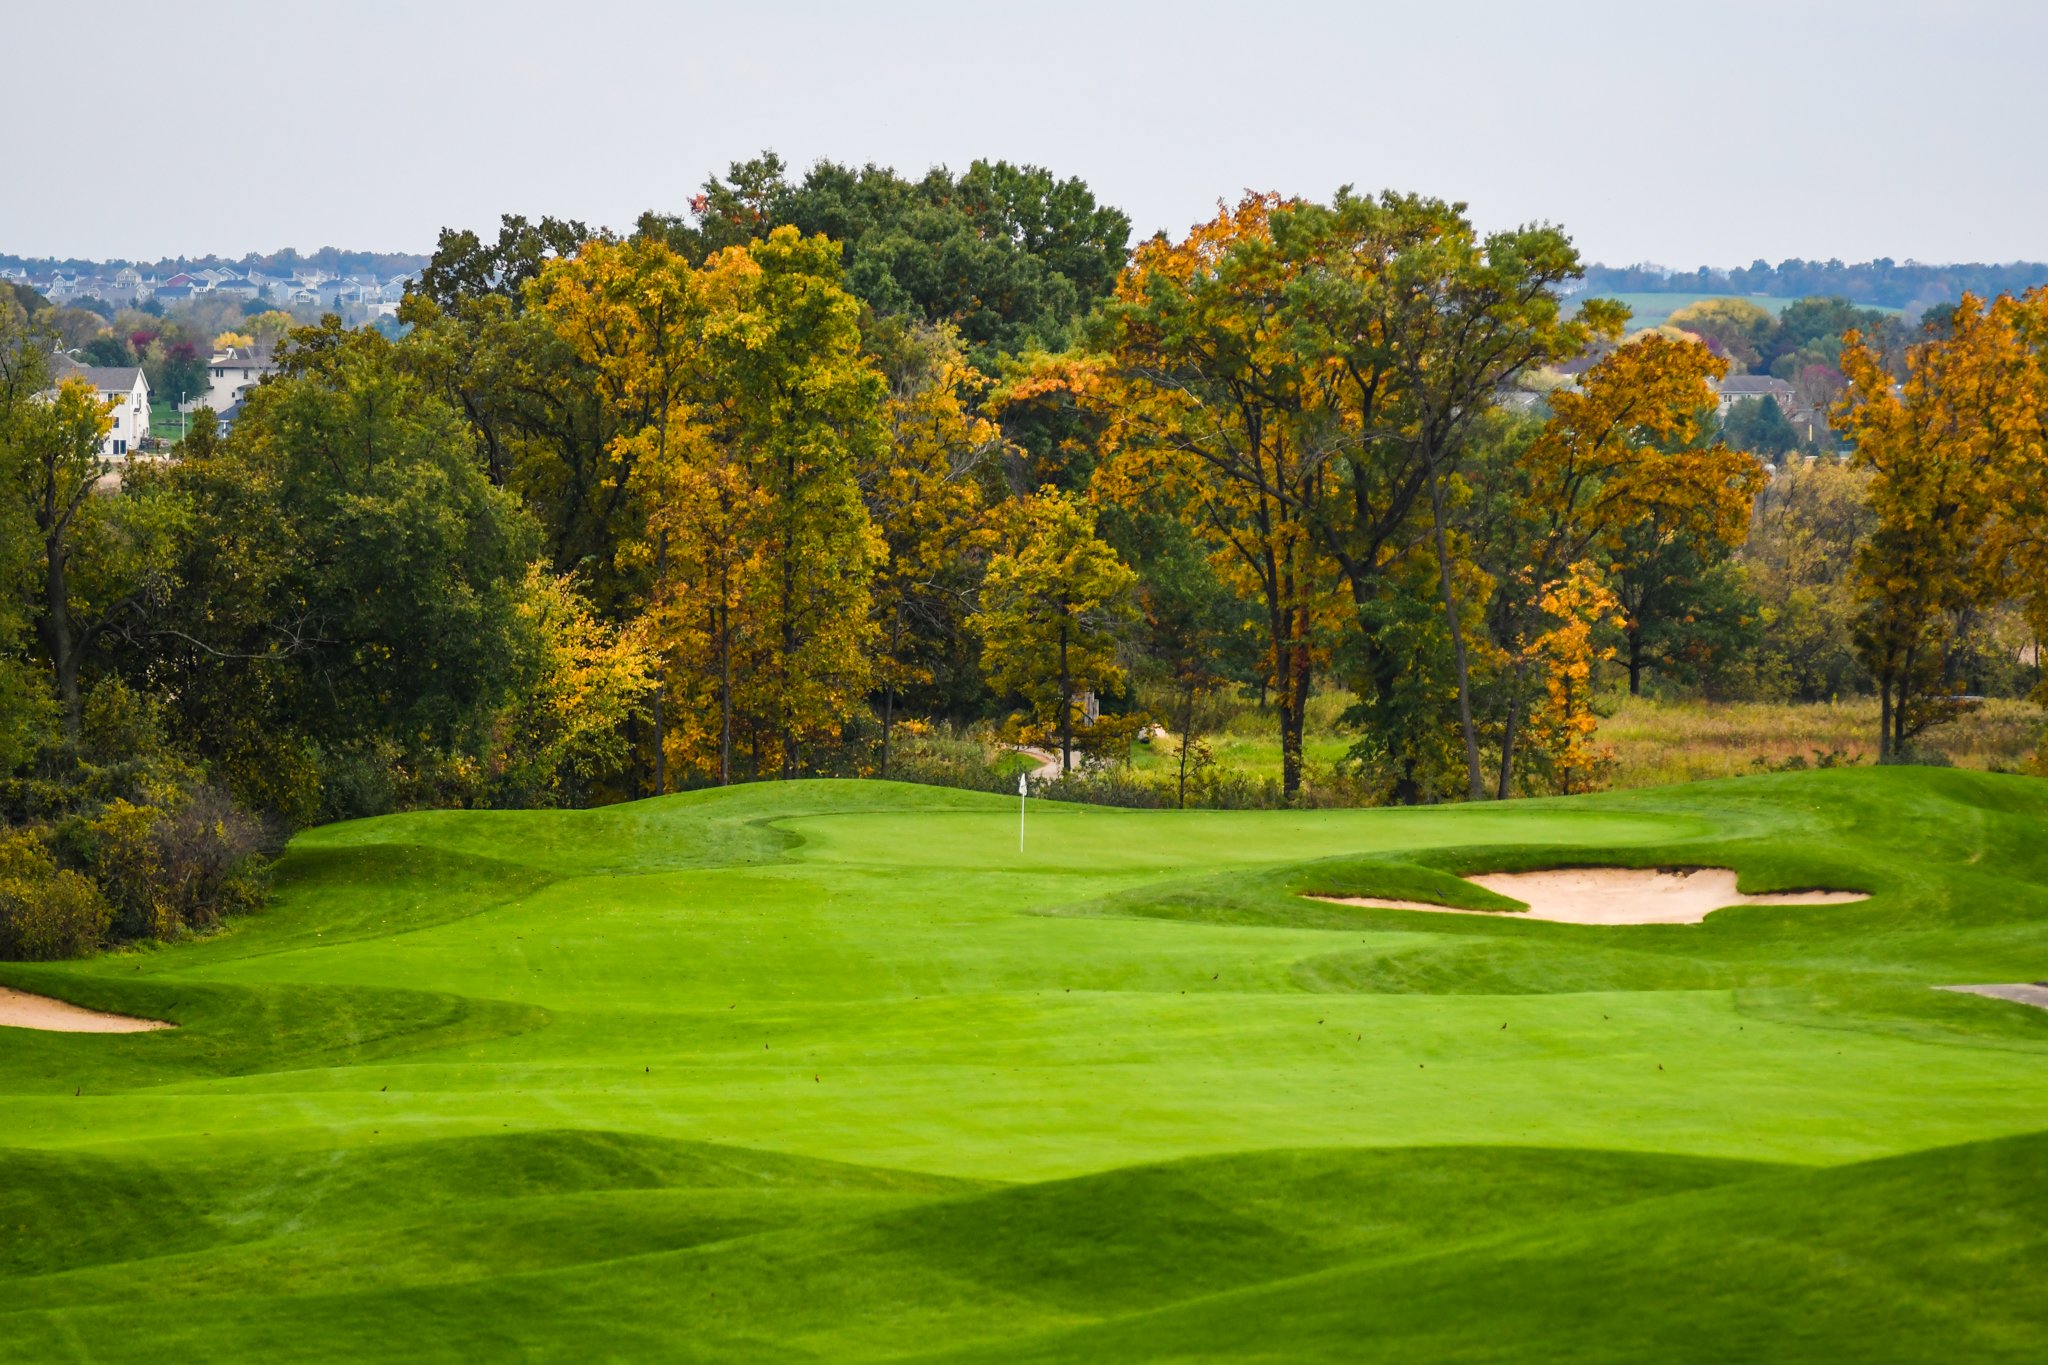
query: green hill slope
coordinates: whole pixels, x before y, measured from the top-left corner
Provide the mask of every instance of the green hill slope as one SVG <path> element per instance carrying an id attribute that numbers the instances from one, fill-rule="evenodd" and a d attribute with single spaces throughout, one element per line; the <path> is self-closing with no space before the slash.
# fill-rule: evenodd
<path id="1" fill-rule="evenodd" d="M 1417 811 L 1184 813 L 1034 806 L 1020 856 L 1014 800 L 885 783 L 796 783 L 681 796 L 589 813 L 420 813 L 310 831 L 292 846 L 274 908 L 208 940 L 74 964 L 0 966 L 0 983 L 178 1022 L 170 1033 L 80 1036 L 0 1029 L 0 1359 L 1289 1359 L 2001 1359 L 2044 1350 L 2048 1012 L 1929 987 L 2048 976 L 2048 782 L 1889 768 L 1814 772 L 1548 802 Z M 1734 866 L 1746 891 L 1841 885 L 1873 893 L 1855 906 L 1728 909 L 1699 925 L 1608 928 L 1329 906 L 1301 893 L 1440 894 L 1467 870 L 1592 863 Z"/>

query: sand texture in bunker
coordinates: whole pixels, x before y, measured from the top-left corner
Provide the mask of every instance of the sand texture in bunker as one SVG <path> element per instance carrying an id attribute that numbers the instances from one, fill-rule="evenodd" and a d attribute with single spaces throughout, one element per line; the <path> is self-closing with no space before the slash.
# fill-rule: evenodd
<path id="1" fill-rule="evenodd" d="M 0 1027 L 12 1027 L 61 1032 L 92 1033 L 131 1033 L 163 1030 L 177 1027 L 171 1023 L 91 1010 L 59 1000 L 0 986 Z"/>
<path id="2" fill-rule="evenodd" d="M 1463 880 L 1527 905 L 1523 912 L 1472 910 L 1417 901 L 1380 898 L 1316 896 L 1311 898 L 1343 905 L 1465 914 L 1514 915 L 1557 922 L 1593 925 L 1694 924 L 1716 910 L 1742 905 L 1813 906 L 1845 904 L 1869 899 L 1865 893 L 1821 890 L 1747 894 L 1737 891 L 1737 873 L 1725 868 L 1667 869 L 1569 868 L 1536 871 L 1474 874 Z"/>
<path id="3" fill-rule="evenodd" d="M 2027 983 L 1962 984 L 1940 986 L 1935 989 L 1974 994 L 2048 1009 L 2048 982 Z"/>

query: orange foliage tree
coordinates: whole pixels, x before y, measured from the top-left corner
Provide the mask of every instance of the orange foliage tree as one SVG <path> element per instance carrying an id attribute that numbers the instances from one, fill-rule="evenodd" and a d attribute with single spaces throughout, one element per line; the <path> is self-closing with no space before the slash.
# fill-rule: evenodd
<path id="1" fill-rule="evenodd" d="M 1197 228 L 1181 243 L 1157 238 L 1140 246 L 1107 308 L 1100 369 L 1074 376 L 1110 416 L 1094 486 L 1097 495 L 1138 509 L 1174 511 L 1204 539 L 1220 577 L 1257 609 L 1264 637 L 1266 680 L 1280 730 L 1283 790 L 1291 799 L 1302 785 L 1305 711 L 1317 665 L 1325 659 L 1338 579 L 1314 529 L 1333 486 L 1327 425 L 1318 414 L 1328 402 L 1328 366 L 1296 345 L 1281 316 L 1301 266 L 1277 250 L 1269 225 L 1279 197 L 1254 194 Z"/>
<path id="2" fill-rule="evenodd" d="M 1586 372 L 1577 390 L 1551 394 L 1551 416 L 1526 448 L 1512 451 L 1499 470 L 1508 514 L 1491 535 L 1513 544 L 1511 560 L 1497 587 L 1493 613 L 1498 642 L 1509 655 L 1502 706 L 1501 763 L 1495 792 L 1504 798 L 1511 790 L 1529 664 L 1545 655 L 1531 645 L 1559 620 L 1550 605 L 1561 584 L 1625 567 L 1625 557 L 1673 540 L 1739 545 L 1765 472 L 1753 455 L 1700 441 L 1715 402 L 1709 381 L 1725 374 L 1725 364 L 1696 342 L 1648 334 L 1614 350 Z M 1572 603 L 1584 602 L 1590 586 L 1569 596 Z"/>
<path id="3" fill-rule="evenodd" d="M 1903 758 L 1916 736 L 1966 707 L 1951 656 L 1962 618 L 1990 601 L 2023 597 L 2038 636 L 2048 624 L 2048 459 L 2043 451 L 2048 421 L 2048 289 L 2018 298 L 2003 296 L 1988 305 L 1967 295 L 1953 313 L 1948 334 L 1910 348 L 1900 383 L 1859 335 L 1850 332 L 1842 357 L 1848 386 L 1836 416 L 1858 466 L 1871 472 L 1868 495 L 1876 526 L 1856 557 L 1856 584 L 1862 607 L 1854 632 L 1858 654 L 1880 687 L 1881 758 Z"/>

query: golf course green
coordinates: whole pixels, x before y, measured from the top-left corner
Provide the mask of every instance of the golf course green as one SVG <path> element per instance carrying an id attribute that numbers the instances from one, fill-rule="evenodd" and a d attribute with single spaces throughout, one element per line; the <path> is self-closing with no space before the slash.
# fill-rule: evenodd
<path id="1" fill-rule="evenodd" d="M 1020 854 L 1017 799 L 880 782 L 770 783 L 578 812 L 421 812 L 314 829 L 292 842 L 268 910 L 180 946 L 59 964 L 0 964 L 0 985 L 178 1025 L 162 1032 L 85 1035 L 0 1027 L 0 1360 L 2037 1361 L 2048 1357 L 2048 1010 L 1932 987 L 2048 979 L 2048 781 L 1943 769 L 1869 768 L 1771 775 L 1581 798 L 1411 810 L 1151 813 L 1033 802 Z M 1696 924 L 1607 927 L 1335 905 L 1310 895 L 1403 897 L 1492 906 L 1459 872 L 1601 865 L 1735 868 L 1745 893 L 1827 888 L 1871 893 L 1855 905 L 1728 908 Z"/>

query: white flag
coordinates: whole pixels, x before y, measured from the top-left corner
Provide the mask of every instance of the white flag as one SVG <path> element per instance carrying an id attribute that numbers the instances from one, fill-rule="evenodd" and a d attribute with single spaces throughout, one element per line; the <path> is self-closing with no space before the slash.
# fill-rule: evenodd
<path id="1" fill-rule="evenodd" d="M 1025 796 L 1028 790 L 1027 781 L 1027 774 L 1020 772 L 1018 778 L 1018 789 L 1020 796 Z"/>

